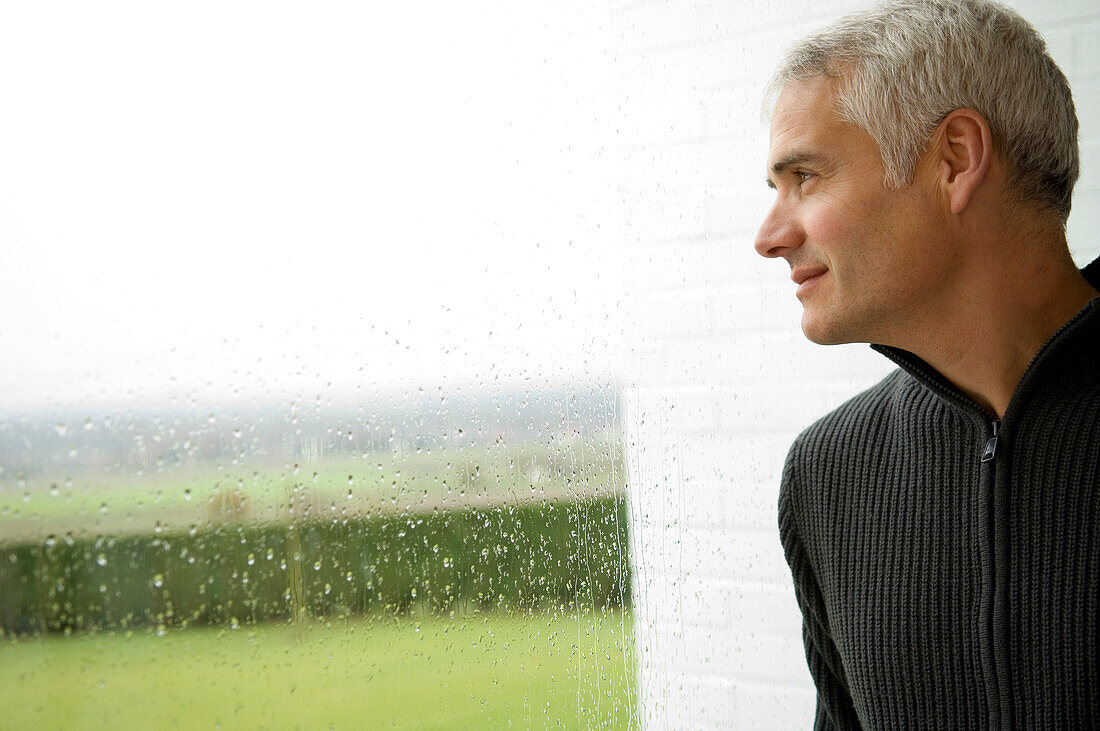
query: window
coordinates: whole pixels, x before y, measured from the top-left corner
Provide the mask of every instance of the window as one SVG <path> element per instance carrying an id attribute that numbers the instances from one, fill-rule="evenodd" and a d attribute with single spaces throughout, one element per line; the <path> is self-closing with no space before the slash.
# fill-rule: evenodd
<path id="1" fill-rule="evenodd" d="M 0 690 L 14 726 L 447 727 L 634 726 L 637 722 L 627 498 L 619 398 L 618 283 L 604 223 L 613 193 L 603 146 L 607 125 L 606 18 L 583 3 L 526 8 L 488 3 L 424 8 L 198 6 L 177 10 L 108 6 L 4 11 L 0 89 L 17 112 L 0 121 L 0 236 L 11 282 L 0 295 Z"/>

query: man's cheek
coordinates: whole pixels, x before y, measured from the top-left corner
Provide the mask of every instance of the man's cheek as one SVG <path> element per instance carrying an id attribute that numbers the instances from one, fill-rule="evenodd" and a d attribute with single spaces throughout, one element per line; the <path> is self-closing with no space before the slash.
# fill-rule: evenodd
<path id="1" fill-rule="evenodd" d="M 805 226 L 807 240 L 821 249 L 830 257 L 840 251 L 847 245 L 852 233 L 852 227 L 847 219 L 837 215 L 835 209 L 822 206 L 812 210 L 806 219 Z"/>

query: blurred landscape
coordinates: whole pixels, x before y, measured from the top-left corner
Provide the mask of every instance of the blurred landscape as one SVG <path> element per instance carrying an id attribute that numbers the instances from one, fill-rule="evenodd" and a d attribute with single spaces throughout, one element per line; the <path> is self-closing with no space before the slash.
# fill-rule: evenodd
<path id="1" fill-rule="evenodd" d="M 0 422 L 0 652 L 7 668 L 20 668 L 7 686 L 22 700 L 13 728 L 131 726 L 138 718 L 197 727 L 229 722 L 251 725 L 328 722 L 346 727 L 373 713 L 377 726 L 458 728 L 506 725 L 620 728 L 633 724 L 635 691 L 626 487 L 617 388 L 592 386 L 499 393 L 428 394 L 377 400 L 369 405 L 333 407 L 317 403 L 205 412 L 43 413 L 7 417 Z M 285 669 L 259 684 L 251 678 L 274 664 Z M 419 691 L 428 684 L 441 694 L 425 703 Z M 318 696 L 332 701 L 319 710 L 308 701 Z M 192 668 L 183 680 L 176 668 Z"/>
<path id="2" fill-rule="evenodd" d="M 418 512 L 536 501 L 622 495 L 625 487 L 617 388 L 594 386 L 555 390 L 447 395 L 420 392 L 407 398 L 393 397 L 362 406 L 324 407 L 317 404 L 259 407 L 222 412 L 136 412 L 91 416 L 79 413 L 43 413 L 0 418 L 0 543 L 40 540 L 53 536 L 114 535 L 140 533 L 228 521 L 281 522 L 389 512 Z"/>

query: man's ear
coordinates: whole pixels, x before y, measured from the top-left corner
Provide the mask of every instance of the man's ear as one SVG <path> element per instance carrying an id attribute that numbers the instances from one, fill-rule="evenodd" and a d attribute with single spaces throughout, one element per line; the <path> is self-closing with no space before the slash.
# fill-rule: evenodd
<path id="1" fill-rule="evenodd" d="M 936 158 L 936 182 L 949 205 L 952 214 L 959 214 L 968 206 L 975 192 L 986 179 L 994 153 L 989 125 L 982 115 L 972 109 L 957 109 L 948 114 L 940 123 L 933 138 L 934 148 L 930 151 Z"/>

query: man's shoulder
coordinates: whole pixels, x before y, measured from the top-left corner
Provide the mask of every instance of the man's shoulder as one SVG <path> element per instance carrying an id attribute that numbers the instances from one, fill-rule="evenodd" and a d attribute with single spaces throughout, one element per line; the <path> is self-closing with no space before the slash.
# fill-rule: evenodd
<path id="1" fill-rule="evenodd" d="M 792 446 L 792 454 L 798 449 L 823 446 L 832 449 L 845 446 L 858 447 L 853 441 L 853 436 L 866 434 L 867 430 L 882 422 L 906 407 L 907 396 L 920 387 L 912 377 L 900 369 L 895 369 L 875 385 L 854 396 L 813 423 L 798 436 Z"/>
<path id="2" fill-rule="evenodd" d="M 890 440 L 896 420 L 910 414 L 913 407 L 913 395 L 922 388 L 911 375 L 897 368 L 876 384 L 851 398 L 807 427 L 794 441 L 788 453 L 782 475 L 779 498 L 781 525 L 807 510 L 816 511 L 833 500 L 835 490 L 850 486 L 850 473 L 863 471 L 874 458 L 875 448 Z"/>

